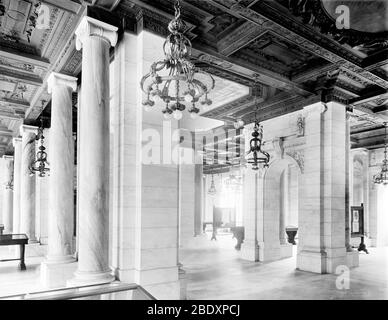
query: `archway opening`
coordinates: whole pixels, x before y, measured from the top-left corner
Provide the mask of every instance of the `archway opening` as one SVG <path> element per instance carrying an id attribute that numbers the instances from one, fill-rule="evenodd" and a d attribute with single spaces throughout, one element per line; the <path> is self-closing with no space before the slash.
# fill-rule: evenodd
<path id="1" fill-rule="evenodd" d="M 295 160 L 287 156 L 283 159 L 277 160 L 271 164 L 265 175 L 264 180 L 263 217 L 262 239 L 264 246 L 264 261 L 276 260 L 291 257 L 296 254 L 296 248 L 298 237 L 300 194 L 301 171 L 299 166 Z"/>

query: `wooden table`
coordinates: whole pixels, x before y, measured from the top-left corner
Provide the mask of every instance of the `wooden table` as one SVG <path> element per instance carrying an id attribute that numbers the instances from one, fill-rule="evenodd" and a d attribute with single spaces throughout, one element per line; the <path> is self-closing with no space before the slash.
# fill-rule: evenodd
<path id="1" fill-rule="evenodd" d="M 3 235 L 0 235 L 0 246 L 6 246 L 19 245 L 20 247 L 20 258 L 16 259 L 6 259 L 0 260 L 0 262 L 13 261 L 21 260 L 20 261 L 19 266 L 21 271 L 22 270 L 26 270 L 25 259 L 25 245 L 28 244 L 28 238 L 26 234 L 7 234 Z"/>

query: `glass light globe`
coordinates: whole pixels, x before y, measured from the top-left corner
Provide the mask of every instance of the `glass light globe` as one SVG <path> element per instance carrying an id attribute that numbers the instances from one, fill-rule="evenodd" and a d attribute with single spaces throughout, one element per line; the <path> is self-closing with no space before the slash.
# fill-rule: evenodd
<path id="1" fill-rule="evenodd" d="M 197 119 L 199 116 L 199 114 L 194 112 L 192 112 L 191 111 L 190 116 L 192 119 Z"/>
<path id="2" fill-rule="evenodd" d="M 170 113 L 164 113 L 164 119 L 169 120 L 173 117 L 172 116 Z"/>
<path id="3" fill-rule="evenodd" d="M 192 102 L 193 100 L 193 96 L 189 94 L 186 94 L 185 97 L 185 101 L 188 102 Z"/>
<path id="4" fill-rule="evenodd" d="M 182 112 L 179 110 L 175 110 L 173 114 L 174 119 L 179 120 L 181 120 L 183 116 Z"/>

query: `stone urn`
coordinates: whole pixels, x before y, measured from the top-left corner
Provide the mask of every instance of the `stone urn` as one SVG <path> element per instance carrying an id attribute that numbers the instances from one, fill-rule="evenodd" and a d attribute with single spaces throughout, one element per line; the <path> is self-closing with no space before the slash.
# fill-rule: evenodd
<path id="1" fill-rule="evenodd" d="M 295 238 L 297 234 L 298 228 L 299 227 L 291 226 L 287 226 L 286 229 L 286 233 L 288 238 L 288 242 L 291 244 L 296 245 Z"/>

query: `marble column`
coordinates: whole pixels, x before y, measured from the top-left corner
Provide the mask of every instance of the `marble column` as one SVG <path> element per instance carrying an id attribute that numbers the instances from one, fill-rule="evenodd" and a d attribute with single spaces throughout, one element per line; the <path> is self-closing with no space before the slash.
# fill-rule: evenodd
<path id="1" fill-rule="evenodd" d="M 35 232 L 35 175 L 31 174 L 29 167 L 35 159 L 36 155 L 36 143 L 37 127 L 25 125 L 22 125 L 20 129 L 20 133 L 22 137 L 22 148 L 21 171 L 20 184 L 21 182 L 20 193 L 20 233 L 26 234 L 29 239 L 29 243 L 37 243 Z"/>
<path id="2" fill-rule="evenodd" d="M 345 213 L 345 245 L 347 252 L 353 252 L 350 242 L 350 213 L 351 201 L 352 197 L 351 196 L 353 188 L 353 156 L 351 156 L 351 152 L 350 147 L 351 147 L 350 134 L 350 118 L 347 113 L 346 120 L 346 151 L 347 149 L 346 156 L 346 168 L 345 166 L 346 174 L 345 207 L 346 212 Z"/>
<path id="3" fill-rule="evenodd" d="M 203 229 L 202 221 L 203 213 L 203 194 L 202 190 L 203 186 L 203 155 L 196 155 L 195 168 L 195 199 L 194 222 L 194 232 L 195 236 L 201 236 L 203 233 L 202 229 Z"/>
<path id="4" fill-rule="evenodd" d="M 20 198 L 21 192 L 20 194 L 21 188 L 21 168 L 22 146 L 21 148 L 22 142 L 22 138 L 13 138 L 14 154 L 14 167 L 13 190 L 13 233 L 20 233 Z"/>
<path id="5" fill-rule="evenodd" d="M 77 50 L 83 49 L 82 64 L 82 90 L 80 114 L 80 128 L 79 137 L 80 145 L 79 164 L 82 169 L 78 178 L 79 206 L 79 238 L 78 269 L 73 280 L 68 284 L 93 283 L 106 283 L 114 280 L 109 265 L 109 159 L 110 151 L 109 147 L 110 135 L 109 127 L 110 123 L 109 102 L 110 96 L 109 69 L 110 65 L 109 52 L 110 47 L 116 45 L 118 28 L 86 16 L 82 20 L 75 33 Z"/>
<path id="6" fill-rule="evenodd" d="M 353 254 L 346 251 L 345 223 L 346 203 L 345 199 L 346 185 L 346 106 L 335 102 L 331 102 L 326 104 L 318 103 L 305 108 L 306 118 L 306 144 L 304 164 L 305 169 L 301 191 L 303 195 L 299 219 L 299 242 L 297 260 L 297 268 L 301 270 L 319 273 L 336 273 L 337 267 L 344 264 L 350 267 L 358 265 L 358 253 Z"/>
<path id="7" fill-rule="evenodd" d="M 289 189 L 288 184 L 288 177 L 289 171 L 288 167 L 287 167 L 282 174 L 280 183 L 281 185 L 281 202 L 279 226 L 279 236 L 280 244 L 283 245 L 287 243 L 286 238 L 286 218 L 288 206 L 288 193 Z"/>
<path id="8" fill-rule="evenodd" d="M 75 260 L 73 256 L 72 240 L 74 223 L 74 196 L 73 192 L 74 160 L 74 143 L 72 133 L 72 92 L 76 90 L 77 86 L 77 78 L 71 77 L 53 72 L 48 79 L 48 92 L 52 94 L 50 141 L 50 163 L 49 194 L 48 241 L 48 254 L 47 258 L 48 262 L 59 263 L 73 262 Z"/>
<path id="9" fill-rule="evenodd" d="M 5 182 L 3 194 L 3 223 L 5 228 L 3 233 L 13 233 L 13 192 L 12 187 L 13 179 L 14 161 L 14 157 L 10 156 L 3 156 L 4 164 L 4 180 Z"/>

